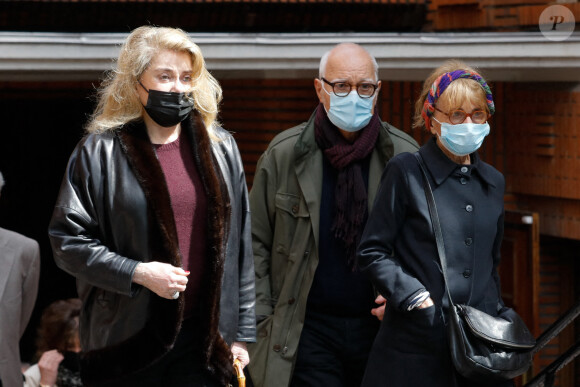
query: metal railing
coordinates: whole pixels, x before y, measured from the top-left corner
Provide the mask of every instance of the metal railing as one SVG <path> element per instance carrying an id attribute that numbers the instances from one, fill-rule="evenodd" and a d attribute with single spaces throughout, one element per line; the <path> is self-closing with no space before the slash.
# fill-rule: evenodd
<path id="1" fill-rule="evenodd" d="M 580 354 L 580 339 L 565 352 L 541 371 L 529 382 L 524 385 L 524 387 L 554 387 L 556 373 L 566 366 Z M 559 334 L 563 330 L 575 320 L 580 313 L 580 299 L 576 304 L 556 321 L 544 332 L 537 339 L 536 345 L 532 351 L 534 355 L 538 352 L 549 342 Z"/>

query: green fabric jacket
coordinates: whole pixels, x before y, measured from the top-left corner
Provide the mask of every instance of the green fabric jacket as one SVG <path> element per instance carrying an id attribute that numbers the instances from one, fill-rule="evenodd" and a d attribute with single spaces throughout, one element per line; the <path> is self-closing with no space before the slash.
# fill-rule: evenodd
<path id="1" fill-rule="evenodd" d="M 248 345 L 251 360 L 249 371 L 256 387 L 284 387 L 290 384 L 299 341 L 304 322 L 307 299 L 318 263 L 319 227 L 319 217 L 323 176 L 322 153 L 314 140 L 314 113 L 308 122 L 287 130 L 275 137 L 259 160 L 250 197 L 250 206 L 252 214 L 252 230 L 256 280 L 256 316 L 268 316 L 258 324 L 257 342 Z M 388 160 L 398 153 L 415 152 L 418 148 L 417 144 L 410 136 L 382 121 L 382 127 L 370 160 L 368 190 L 368 202 L 370 210 L 378 188 L 382 172 Z"/>

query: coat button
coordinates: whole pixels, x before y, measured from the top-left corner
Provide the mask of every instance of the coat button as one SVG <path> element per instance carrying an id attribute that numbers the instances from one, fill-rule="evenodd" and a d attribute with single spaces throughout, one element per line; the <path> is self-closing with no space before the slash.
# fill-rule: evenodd
<path id="1" fill-rule="evenodd" d="M 473 210 L 473 206 L 471 205 L 466 205 L 465 210 L 468 212 L 472 212 Z"/>
<path id="2" fill-rule="evenodd" d="M 465 239 L 465 243 L 467 246 L 471 246 L 473 241 L 472 238 L 467 238 Z"/>
<path id="3" fill-rule="evenodd" d="M 275 352 L 279 352 L 281 349 L 281 345 L 277 344 L 276 343 L 273 347 L 273 349 Z"/>
<path id="4" fill-rule="evenodd" d="M 466 179 L 462 177 L 461 179 L 460 177 L 460 182 L 462 185 L 466 185 L 467 184 L 467 180 Z"/>
<path id="5" fill-rule="evenodd" d="M 471 275 L 471 271 L 470 269 L 466 269 L 463 273 L 463 275 L 465 278 L 469 278 Z"/>
<path id="6" fill-rule="evenodd" d="M 293 207 L 292 205 L 292 213 L 296 214 L 297 212 L 298 214 L 299 207 L 298 205 L 294 205 Z"/>
<path id="7" fill-rule="evenodd" d="M 295 303 L 295 298 L 291 298 L 288 300 L 288 304 L 291 305 Z"/>
<path id="8" fill-rule="evenodd" d="M 468 172 L 468 168 L 464 166 L 465 167 L 461 167 L 461 169 L 460 169 L 462 173 L 466 173 Z"/>
<path id="9" fill-rule="evenodd" d="M 261 329 L 258 334 L 259 337 L 267 337 L 268 335 L 268 330 L 266 329 Z"/>

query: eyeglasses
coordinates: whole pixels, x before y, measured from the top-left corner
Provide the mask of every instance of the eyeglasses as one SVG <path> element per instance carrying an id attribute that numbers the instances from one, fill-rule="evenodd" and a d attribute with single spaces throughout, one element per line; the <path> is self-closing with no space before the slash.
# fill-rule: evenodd
<path id="1" fill-rule="evenodd" d="M 457 125 L 463 123 L 468 116 L 472 121 L 472 122 L 478 124 L 482 124 L 486 122 L 490 115 L 486 111 L 479 109 L 474 110 L 470 114 L 461 109 L 452 110 L 448 113 L 446 113 L 436 107 L 435 106 L 435 110 L 436 110 L 444 114 L 449 117 L 449 121 L 453 124 Z"/>
<path id="2" fill-rule="evenodd" d="M 345 97 L 349 94 L 352 89 L 352 85 L 346 82 L 330 82 L 323 77 L 322 76 L 322 81 L 331 86 L 334 94 L 340 97 Z M 357 94 L 362 98 L 372 98 L 378 88 L 379 87 L 375 84 L 364 82 L 363 83 L 357 84 L 356 87 Z"/>

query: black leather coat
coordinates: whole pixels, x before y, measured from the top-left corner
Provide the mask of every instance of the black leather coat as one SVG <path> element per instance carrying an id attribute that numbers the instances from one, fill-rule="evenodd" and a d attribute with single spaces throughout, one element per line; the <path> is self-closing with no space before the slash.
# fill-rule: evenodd
<path id="1" fill-rule="evenodd" d="M 78 293 L 83 302 L 81 317 L 82 373 L 84 383 L 101 382 L 142 369 L 164 355 L 172 346 L 180 329 L 183 309 L 183 296 L 177 301 L 164 299 L 131 281 L 138 262 L 160 261 L 179 266 L 181 261 L 170 199 L 162 170 L 149 140 L 143 123 L 137 122 L 103 134 L 90 134 L 81 141 L 71 155 L 49 228 L 49 234 L 57 265 L 77 278 Z M 235 141 L 227 132 L 219 128 L 216 133 L 222 141 L 210 140 L 202 121 L 196 112 L 182 124 L 182 134 L 189 137 L 208 199 L 208 278 L 201 315 L 208 318 L 202 322 L 206 368 L 224 382 L 232 373 L 230 346 L 233 341 L 255 342 L 255 293 L 248 199 L 242 163 Z"/>

